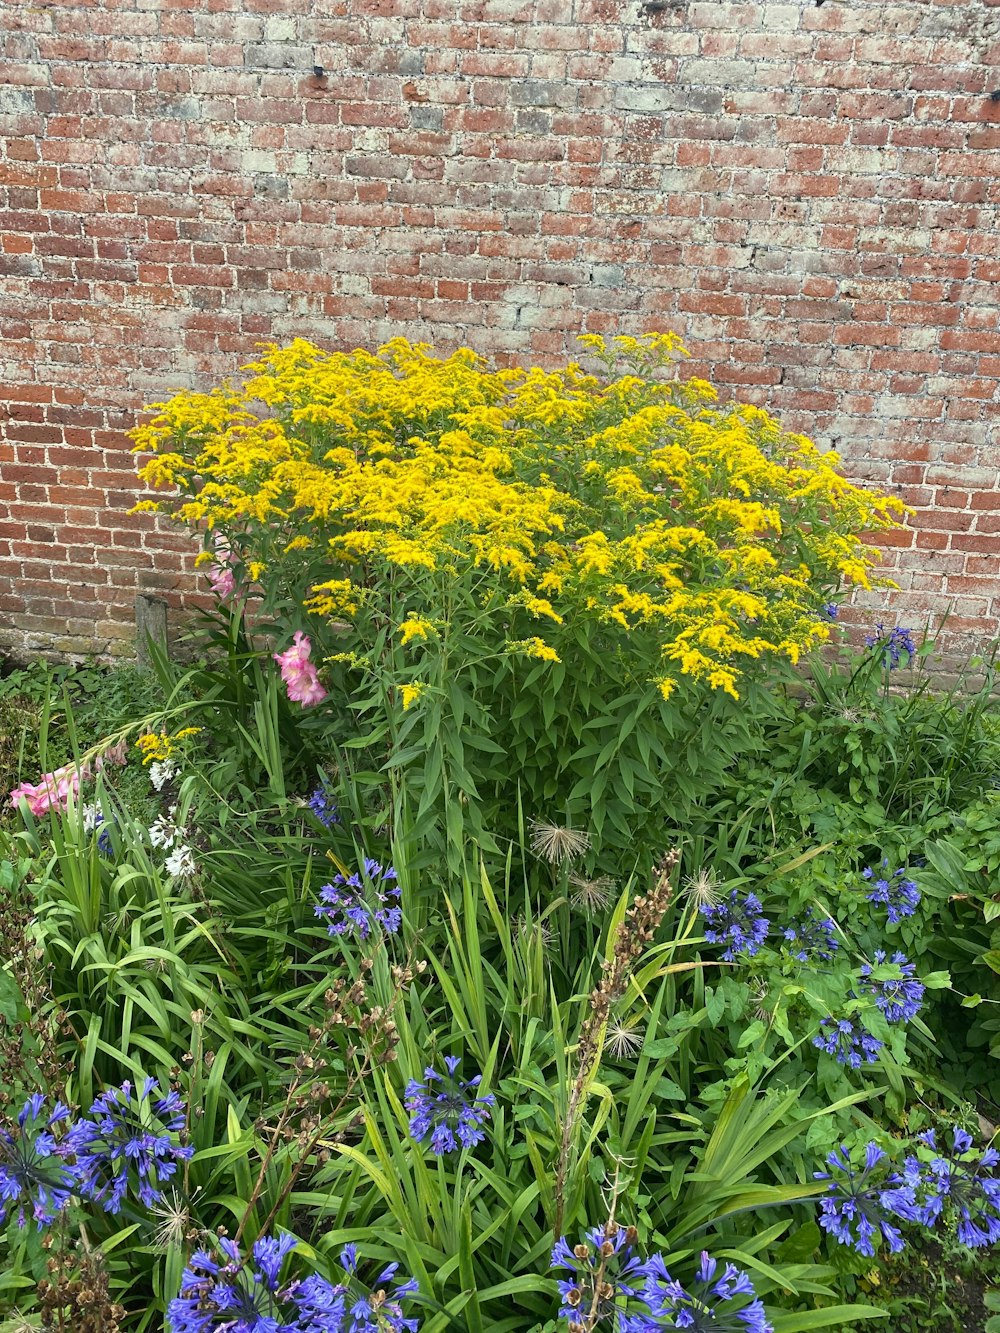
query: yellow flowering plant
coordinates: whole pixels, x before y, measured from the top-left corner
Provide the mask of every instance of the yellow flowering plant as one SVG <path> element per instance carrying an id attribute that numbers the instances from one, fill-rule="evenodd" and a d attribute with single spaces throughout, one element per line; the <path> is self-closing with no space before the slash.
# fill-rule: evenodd
<path id="1" fill-rule="evenodd" d="M 298 607 L 295 628 L 306 627 L 320 646 L 331 691 L 376 721 L 367 739 L 389 747 L 389 766 L 416 802 L 416 822 L 447 840 L 469 822 L 485 843 L 510 833 L 517 792 L 532 814 L 549 811 L 586 824 L 597 841 L 629 846 L 671 787 L 663 774 L 673 763 L 706 769 L 683 750 L 708 717 L 729 727 L 777 661 L 794 663 L 830 636 L 826 605 L 843 585 L 871 585 L 877 554 L 863 538 L 896 522 L 903 507 L 842 477 L 837 459 L 753 406 L 719 403 L 710 384 L 675 374 L 684 350 L 672 334 L 580 340 L 602 370 L 598 375 L 575 363 L 559 369 L 492 369 L 467 348 L 445 358 L 398 338 L 376 352 L 328 353 L 304 341 L 266 349 L 239 386 L 174 396 L 134 433 L 137 451 L 149 455 L 139 474 L 160 492 L 141 504 L 204 530 L 207 550 L 221 536 L 243 582 L 256 583 L 268 609 Z M 719 761 L 727 744 L 719 732 L 712 740 Z"/>

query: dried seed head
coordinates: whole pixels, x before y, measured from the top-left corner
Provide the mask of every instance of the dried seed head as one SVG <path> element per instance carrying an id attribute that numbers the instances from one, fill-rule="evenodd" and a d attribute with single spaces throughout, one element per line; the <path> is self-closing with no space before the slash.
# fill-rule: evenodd
<path id="1" fill-rule="evenodd" d="M 530 828 L 530 843 L 532 851 L 541 858 L 553 864 L 558 864 L 575 859 L 585 853 L 591 845 L 591 840 L 588 834 L 565 825 L 558 825 L 541 821 L 532 821 Z"/>

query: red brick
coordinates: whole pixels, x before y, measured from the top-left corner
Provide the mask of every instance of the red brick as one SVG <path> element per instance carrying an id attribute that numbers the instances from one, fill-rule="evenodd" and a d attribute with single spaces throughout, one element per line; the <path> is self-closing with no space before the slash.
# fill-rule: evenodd
<path id="1" fill-rule="evenodd" d="M 979 549 L 959 542 L 994 538 L 998 491 L 962 481 L 961 467 L 997 471 L 995 383 L 1000 374 L 998 237 L 991 191 L 1000 154 L 1000 110 L 985 99 L 999 52 L 968 28 L 968 4 L 934 5 L 934 39 L 921 37 L 922 9 L 895 6 L 887 29 L 881 0 L 804 7 L 789 25 L 788 8 L 704 0 L 637 18 L 609 0 L 588 0 L 570 23 L 561 0 L 386 0 L 364 6 L 366 28 L 329 14 L 320 28 L 297 2 L 284 7 L 296 35 L 288 44 L 244 36 L 230 14 L 176 4 L 153 11 L 52 0 L 42 8 L 0 7 L 0 32 L 9 29 L 7 83 L 25 96 L 6 126 L 0 328 L 13 381 L 0 390 L 1 501 L 17 513 L 4 544 L 34 543 L 24 525 L 56 532 L 67 570 L 88 553 L 106 603 L 92 640 L 120 652 L 136 586 L 185 586 L 189 543 L 126 511 L 135 493 L 125 431 L 146 398 L 172 385 L 206 386 L 232 373 L 261 340 L 304 334 L 332 345 L 364 344 L 396 332 L 471 344 L 502 363 L 575 354 L 574 333 L 673 327 L 689 340 L 692 372 L 781 413 L 791 427 L 835 440 L 847 471 L 922 504 L 916 529 L 889 537 L 887 568 L 901 571 L 900 615 L 957 596 L 964 625 L 1000 598 L 945 579 L 996 580 L 996 569 L 967 570 Z M 80 624 L 39 557 L 0 556 L 0 578 L 21 580 L 23 616 L 4 602 L 3 613 L 35 637 Z M 955 470 L 953 486 L 925 484 L 926 461 Z M 621 285 L 596 287 L 589 276 L 600 267 Z M 312 76 L 313 51 L 336 75 Z M 103 538 L 87 548 L 95 517 Z"/>

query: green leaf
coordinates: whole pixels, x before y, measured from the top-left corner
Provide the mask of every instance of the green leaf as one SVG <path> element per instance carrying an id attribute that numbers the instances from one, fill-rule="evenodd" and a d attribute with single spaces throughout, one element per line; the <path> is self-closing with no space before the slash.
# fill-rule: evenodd
<path id="1" fill-rule="evenodd" d="M 9 1025 L 16 1025 L 22 997 L 19 989 L 13 977 L 5 970 L 0 970 L 0 1014 Z"/>
<path id="2" fill-rule="evenodd" d="M 800 1313 L 776 1314 L 771 1317 L 774 1333 L 804 1333 L 808 1330 L 827 1329 L 835 1329 L 845 1333 L 851 1323 L 862 1320 L 888 1318 L 888 1312 L 871 1306 L 856 1304 L 829 1307 Z"/>

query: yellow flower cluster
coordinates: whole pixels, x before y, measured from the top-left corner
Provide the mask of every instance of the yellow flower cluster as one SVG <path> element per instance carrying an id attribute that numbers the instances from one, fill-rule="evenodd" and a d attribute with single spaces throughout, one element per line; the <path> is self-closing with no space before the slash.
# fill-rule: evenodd
<path id="1" fill-rule="evenodd" d="M 426 689 L 426 684 L 423 682 L 412 682 L 403 684 L 400 689 L 400 694 L 403 710 L 406 711 L 419 699 Z"/>
<path id="2" fill-rule="evenodd" d="M 141 751 L 143 766 L 155 762 L 162 762 L 171 758 L 174 753 L 176 743 L 200 732 L 202 728 L 188 727 L 182 729 L 172 736 L 165 732 L 150 732 L 141 734 L 136 742 L 136 747 Z"/>
<path id="3" fill-rule="evenodd" d="M 250 575 L 277 579 L 286 560 L 308 571 L 307 608 L 322 616 L 353 619 L 388 611 L 387 587 L 418 609 L 395 627 L 403 643 L 432 639 L 448 624 L 449 589 L 465 579 L 482 606 L 501 613 L 503 642 L 542 659 L 559 661 L 559 652 L 542 638 L 509 639 L 512 619 L 543 620 L 554 635 L 586 623 L 597 634 L 641 640 L 658 664 L 654 676 L 666 698 L 684 676 L 735 695 L 744 664 L 767 653 L 796 658 L 830 633 L 820 606 L 841 583 L 871 584 L 875 554 L 861 536 L 893 524 L 903 506 L 848 482 L 837 470 L 838 460 L 752 406 L 719 407 L 710 384 L 661 372 L 685 353 L 673 334 L 642 338 L 581 339 L 608 372 L 601 378 L 580 368 L 491 370 L 468 349 L 437 359 L 428 347 L 395 340 L 376 353 L 329 354 L 304 341 L 267 349 L 239 390 L 176 395 L 134 434 L 137 450 L 153 455 L 140 473 L 151 485 L 175 487 L 173 497 L 143 502 L 146 508 L 164 507 L 181 520 L 223 530 L 253 560 Z"/>

